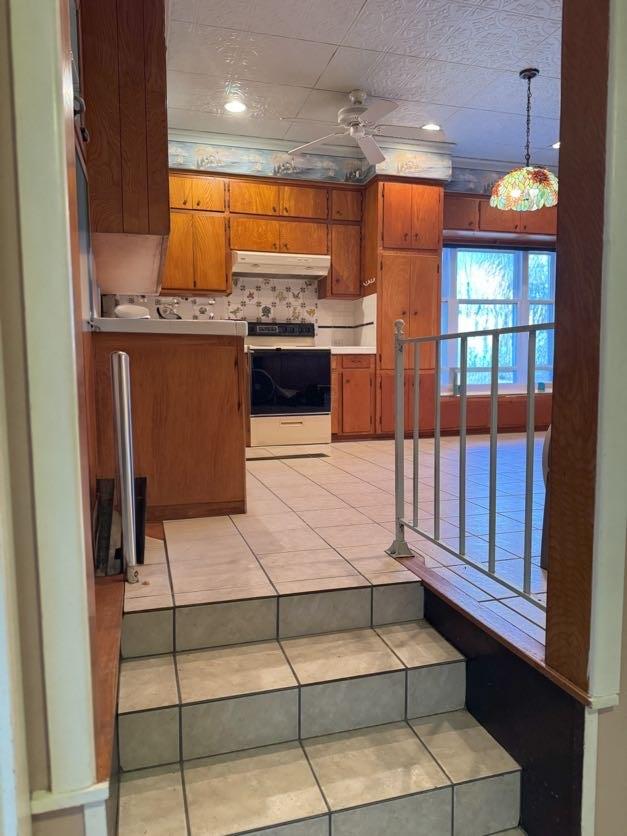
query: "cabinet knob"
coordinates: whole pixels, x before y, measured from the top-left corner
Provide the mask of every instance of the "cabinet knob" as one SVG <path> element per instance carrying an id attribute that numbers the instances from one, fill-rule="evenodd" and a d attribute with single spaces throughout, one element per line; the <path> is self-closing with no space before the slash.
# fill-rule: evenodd
<path id="1" fill-rule="evenodd" d="M 197 200 L 196 205 L 199 206 L 201 205 L 201 201 L 199 200 Z"/>
<path id="2" fill-rule="evenodd" d="M 289 214 L 289 212 L 288 207 L 284 206 L 283 209 L 283 210 L 285 214 Z"/>
<path id="3" fill-rule="evenodd" d="M 272 245 L 273 249 L 277 249 L 277 244 L 275 241 Z"/>
<path id="4" fill-rule="evenodd" d="M 182 205 L 187 205 L 187 201 L 186 199 L 182 201 Z"/>
<path id="5" fill-rule="evenodd" d="M 277 213 L 277 208 L 274 204 L 272 207 L 272 213 Z"/>
<path id="6" fill-rule="evenodd" d="M 404 240 L 407 240 L 408 236 L 408 234 L 406 231 L 403 236 Z"/>

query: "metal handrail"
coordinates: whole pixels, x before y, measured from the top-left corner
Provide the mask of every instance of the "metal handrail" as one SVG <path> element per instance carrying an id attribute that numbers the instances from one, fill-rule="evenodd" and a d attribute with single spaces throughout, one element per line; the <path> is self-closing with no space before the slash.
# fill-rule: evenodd
<path id="1" fill-rule="evenodd" d="M 418 337 L 404 337 L 404 322 L 397 319 L 395 328 L 395 538 L 387 553 L 398 558 L 414 556 L 405 539 L 406 527 L 510 590 L 522 596 L 540 609 L 546 606 L 531 595 L 532 560 L 531 551 L 533 509 L 533 485 L 535 426 L 535 381 L 537 332 L 554 330 L 555 323 L 547 323 Z M 496 561 L 496 491 L 498 440 L 498 403 L 499 345 L 502 335 L 529 334 L 527 358 L 524 543 L 523 552 L 523 584 L 521 588 L 498 576 Z M 466 465 L 468 370 L 468 339 L 489 335 L 492 339 L 491 365 L 484 370 L 490 372 L 490 431 L 488 569 L 466 556 Z M 442 342 L 459 339 L 461 352 L 459 396 L 460 409 L 459 432 L 459 549 L 453 549 L 440 539 L 440 450 L 441 430 L 440 387 Z M 435 388 L 433 501 L 434 513 L 433 536 L 418 526 L 419 483 L 420 346 L 432 342 L 435 347 Z M 413 476 L 412 521 L 405 519 L 405 374 L 404 353 L 406 345 L 415 345 L 413 406 L 414 410 L 412 433 L 413 445 Z"/>
<path id="2" fill-rule="evenodd" d="M 122 529 L 122 541 L 123 569 L 128 583 L 136 583 L 139 579 L 137 565 L 133 447 L 129 357 L 127 353 L 120 351 L 111 353 L 112 385 L 115 429 Z"/>

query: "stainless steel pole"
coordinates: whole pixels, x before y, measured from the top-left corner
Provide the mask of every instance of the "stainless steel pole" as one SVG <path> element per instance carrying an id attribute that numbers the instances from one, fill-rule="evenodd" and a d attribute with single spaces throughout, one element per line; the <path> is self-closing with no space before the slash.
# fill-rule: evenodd
<path id="1" fill-rule="evenodd" d="M 395 325 L 395 466 L 395 538 L 387 553 L 396 557 L 410 557 L 414 555 L 409 548 L 405 539 L 403 522 L 404 516 L 404 448 L 405 420 L 404 349 L 403 330 L 404 324 L 402 320 L 396 320 Z"/>
<path id="2" fill-rule="evenodd" d="M 464 336 L 460 341 L 460 387 L 459 392 L 460 406 L 459 467 L 459 554 L 464 556 L 466 547 L 466 465 L 467 443 L 467 350 L 468 338 Z"/>
<path id="3" fill-rule="evenodd" d="M 136 545 L 134 474 L 129 357 L 125 352 L 118 351 L 111 354 L 111 364 L 115 429 L 122 528 L 122 543 L 123 565 L 127 583 L 136 583 L 139 579 L 137 566 Z"/>
<path id="4" fill-rule="evenodd" d="M 535 438 L 535 373 L 536 351 L 536 332 L 532 330 L 529 334 L 527 369 L 526 460 L 525 493 L 524 553 L 524 567 L 523 590 L 526 595 L 531 595 L 532 565 L 532 556 L 533 493 L 534 458 Z"/>
<path id="5" fill-rule="evenodd" d="M 489 472 L 489 528 L 488 551 L 488 570 L 493 575 L 496 570 L 495 558 L 496 552 L 496 507 L 497 485 L 497 460 L 498 438 L 498 387 L 499 365 L 499 333 L 494 333 L 492 339 L 491 379 L 490 394 L 490 449 Z"/>

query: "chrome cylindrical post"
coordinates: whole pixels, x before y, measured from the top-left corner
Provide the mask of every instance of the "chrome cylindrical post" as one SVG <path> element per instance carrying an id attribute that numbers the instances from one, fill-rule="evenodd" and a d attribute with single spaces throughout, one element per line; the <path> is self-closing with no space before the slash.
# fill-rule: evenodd
<path id="1" fill-rule="evenodd" d="M 133 583 L 138 581 L 136 546 L 135 504 L 132 423 L 129 358 L 125 352 L 118 351 L 111 354 L 111 364 L 115 433 L 117 452 L 117 462 L 122 530 L 122 542 L 123 566 L 127 582 Z"/>

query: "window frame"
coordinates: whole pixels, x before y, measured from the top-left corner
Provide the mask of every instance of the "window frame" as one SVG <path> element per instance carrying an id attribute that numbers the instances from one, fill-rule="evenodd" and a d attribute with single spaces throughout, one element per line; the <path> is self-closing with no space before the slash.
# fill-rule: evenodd
<path id="1" fill-rule="evenodd" d="M 442 287 L 448 294 L 441 293 L 440 311 L 441 317 L 441 333 L 459 333 L 459 305 L 505 305 L 514 308 L 514 320 L 512 325 L 528 324 L 531 306 L 555 306 L 555 292 L 556 258 L 554 249 L 531 247 L 503 247 L 456 244 L 444 244 L 442 259 Z M 499 298 L 460 299 L 457 294 L 457 256 L 460 251 L 476 251 L 488 253 L 508 253 L 514 255 L 514 287 L 519 292 L 510 299 Z M 514 373 L 514 381 L 510 383 L 499 382 L 498 389 L 501 394 L 526 392 L 527 374 L 527 334 L 522 333 L 515 335 L 513 350 L 514 366 L 499 366 L 499 373 Z M 552 255 L 550 278 L 552 298 L 529 298 L 529 253 L 547 253 Z M 460 369 L 458 359 L 459 340 L 447 340 L 443 348 L 441 372 L 448 371 L 448 381 L 441 380 L 441 391 L 454 395 Z M 490 392 L 490 384 L 479 384 L 467 383 L 468 394 L 482 394 Z M 549 371 L 554 368 L 552 364 L 536 364 L 536 371 Z M 468 373 L 482 371 L 490 367 L 468 367 Z M 545 391 L 552 391 L 552 381 L 545 383 Z M 446 323 L 444 323 L 444 305 L 446 305 Z"/>

